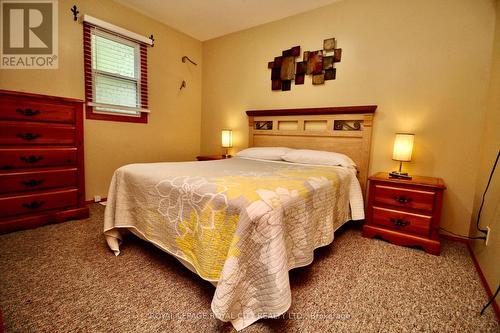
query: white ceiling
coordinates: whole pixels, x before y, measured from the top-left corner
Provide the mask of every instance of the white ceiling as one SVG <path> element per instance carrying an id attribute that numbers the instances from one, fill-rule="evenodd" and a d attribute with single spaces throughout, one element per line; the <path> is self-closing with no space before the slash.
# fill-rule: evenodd
<path id="1" fill-rule="evenodd" d="M 341 0 L 175 0 L 115 0 L 120 3 L 138 11 L 199 40 L 203 41 L 273 21 L 330 4 Z"/>

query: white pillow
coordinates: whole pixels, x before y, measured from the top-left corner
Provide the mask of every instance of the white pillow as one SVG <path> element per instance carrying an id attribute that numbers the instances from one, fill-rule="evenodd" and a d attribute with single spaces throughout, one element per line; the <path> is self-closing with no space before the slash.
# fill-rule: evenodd
<path id="1" fill-rule="evenodd" d="M 308 164 L 326 165 L 337 166 L 351 167 L 355 167 L 357 165 L 349 157 L 343 154 L 339 153 L 323 151 L 302 149 L 297 149 L 289 152 L 282 156 L 282 159 L 289 162 Z"/>
<path id="2" fill-rule="evenodd" d="M 236 154 L 236 156 L 241 157 L 260 159 L 269 160 L 275 160 L 277 161 L 282 160 L 282 156 L 291 151 L 293 151 L 293 149 L 285 147 L 251 147 L 253 148 L 248 148 L 241 151 Z"/>

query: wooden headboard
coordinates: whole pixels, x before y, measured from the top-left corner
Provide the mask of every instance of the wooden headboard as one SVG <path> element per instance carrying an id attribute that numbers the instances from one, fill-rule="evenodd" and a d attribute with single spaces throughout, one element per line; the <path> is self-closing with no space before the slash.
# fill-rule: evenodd
<path id="1" fill-rule="evenodd" d="M 370 155 L 372 124 L 373 116 L 377 107 L 375 104 L 365 106 L 330 107 L 322 108 L 285 109 L 267 110 L 251 110 L 246 112 L 249 119 L 249 147 L 283 146 L 294 148 L 322 150 L 342 153 L 348 156 L 357 164 L 359 180 L 364 194 L 366 187 Z"/>

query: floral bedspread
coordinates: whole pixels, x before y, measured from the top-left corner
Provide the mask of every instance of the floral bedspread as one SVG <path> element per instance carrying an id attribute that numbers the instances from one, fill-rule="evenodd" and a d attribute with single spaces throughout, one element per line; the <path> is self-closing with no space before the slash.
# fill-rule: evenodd
<path id="1" fill-rule="evenodd" d="M 110 186 L 105 214 L 104 233 L 110 248 L 118 255 L 123 232 L 130 231 L 180 259 L 180 261 L 203 278 L 217 285 L 212 302 L 212 310 L 218 319 L 231 322 L 238 331 L 262 317 L 276 316 L 286 312 L 291 303 L 291 297 L 288 271 L 293 268 L 307 265 L 312 262 L 314 249 L 332 243 L 335 230 L 351 218 L 351 207 L 362 201 L 361 192 L 353 170 L 340 167 L 308 166 L 285 163 L 234 158 L 228 160 L 196 162 L 135 164 L 125 166 L 116 170 Z M 353 210 L 353 217 L 363 217 L 362 209 Z"/>

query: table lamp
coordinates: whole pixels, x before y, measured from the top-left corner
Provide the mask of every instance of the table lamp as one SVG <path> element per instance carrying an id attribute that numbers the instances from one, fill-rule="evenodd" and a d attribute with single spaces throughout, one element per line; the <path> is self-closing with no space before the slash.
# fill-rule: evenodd
<path id="1" fill-rule="evenodd" d="M 402 163 L 411 161 L 414 139 L 414 134 L 406 133 L 396 133 L 394 144 L 393 155 L 392 159 L 400 162 L 399 167 L 399 171 L 394 171 L 389 174 L 390 177 L 397 178 L 411 179 L 413 178 L 406 173 L 402 172 Z"/>
<path id="2" fill-rule="evenodd" d="M 221 145 L 224 149 L 225 147 L 225 153 L 224 155 L 226 158 L 231 156 L 228 153 L 230 148 L 233 146 L 232 143 L 232 130 L 222 130 L 221 133 Z"/>

